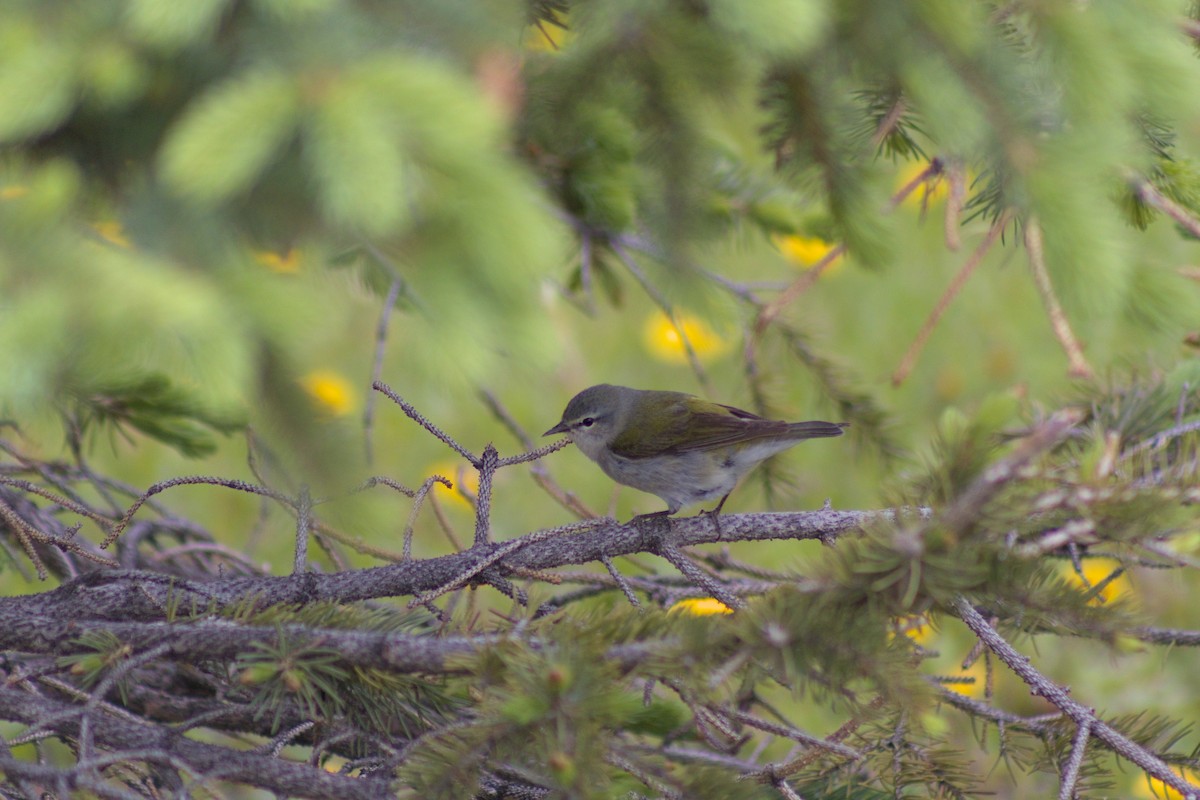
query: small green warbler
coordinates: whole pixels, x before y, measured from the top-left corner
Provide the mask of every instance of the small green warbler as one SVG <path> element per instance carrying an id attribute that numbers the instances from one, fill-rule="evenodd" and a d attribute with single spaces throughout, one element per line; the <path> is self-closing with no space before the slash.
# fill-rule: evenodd
<path id="1" fill-rule="evenodd" d="M 568 403 L 560 422 L 542 435 L 564 434 L 614 481 L 660 497 L 669 507 L 659 514 L 673 515 L 684 506 L 721 497 L 712 514 L 717 515 L 739 480 L 765 459 L 806 439 L 839 436 L 848 424 L 813 421 L 790 423 L 766 419 L 738 408 L 714 403 L 680 392 L 640 390 L 605 383 L 583 390 Z"/>

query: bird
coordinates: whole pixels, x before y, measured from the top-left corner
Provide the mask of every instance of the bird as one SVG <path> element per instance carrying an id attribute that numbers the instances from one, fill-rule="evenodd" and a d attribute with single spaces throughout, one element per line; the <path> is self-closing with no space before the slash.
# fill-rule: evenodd
<path id="1" fill-rule="evenodd" d="M 818 421 L 787 422 L 768 419 L 735 407 L 721 404 L 680 392 L 637 389 L 602 383 L 583 390 L 569 401 L 559 422 L 542 435 L 564 434 L 615 482 L 658 496 L 667 504 L 667 510 L 644 516 L 674 515 L 685 506 L 720 498 L 715 508 L 705 513 L 716 517 L 740 479 L 766 459 L 806 439 L 841 436 L 849 424 Z"/>

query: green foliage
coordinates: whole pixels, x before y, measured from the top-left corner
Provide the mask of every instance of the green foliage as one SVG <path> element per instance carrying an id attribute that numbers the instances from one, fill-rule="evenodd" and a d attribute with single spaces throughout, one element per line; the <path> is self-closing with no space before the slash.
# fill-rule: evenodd
<path id="1" fill-rule="evenodd" d="M 922 472 L 905 476 L 903 490 L 897 502 L 920 504 L 943 504 L 965 489 L 981 472 L 1004 441 L 1004 427 L 1015 422 L 1016 407 L 1012 397 L 994 396 L 986 400 L 982 408 L 973 416 L 969 417 L 960 410 L 952 407 L 945 410 L 938 421 L 937 429 L 929 445 L 929 451 L 924 457 L 925 467 Z"/>
<path id="2" fill-rule="evenodd" d="M 298 704 L 306 718 L 328 721 L 335 719 L 345 711 L 347 698 L 341 687 L 349 681 L 350 675 L 340 663 L 339 651 L 332 648 L 291 646 L 284 629 L 279 627 L 277 645 L 261 643 L 253 650 L 240 655 L 237 666 L 240 684 L 254 691 L 253 705 L 257 716 L 270 716 L 270 730 L 278 731 L 289 700 Z"/>
<path id="3" fill-rule="evenodd" d="M 40 133 L 60 123 L 72 109 L 73 99 L 72 84 L 75 78 L 72 52 L 69 48 L 38 31 L 29 21 L 19 18 L 8 19 L 0 39 L 0 94 L 5 98 L 0 108 L 3 120 L 0 124 L 0 141 L 12 141 Z"/>
<path id="4" fill-rule="evenodd" d="M 127 4 L 126 19 L 131 32 L 141 40 L 168 51 L 209 38 L 215 30 L 223 14 L 231 4 L 226 0 L 201 0 L 195 3 L 189 3 L 187 9 L 181 9 L 161 0 L 133 0 Z"/>
<path id="5" fill-rule="evenodd" d="M 609 797 L 615 788 L 603 757 L 613 731 L 641 705 L 641 698 L 621 688 L 616 664 L 603 658 L 597 637 L 590 637 L 597 643 L 588 647 L 582 629 L 575 629 L 583 637 L 572 637 L 569 647 L 550 646 L 535 652 L 516 643 L 502 644 L 480 658 L 485 680 L 475 685 L 477 714 L 469 729 L 452 738 L 433 737 L 416 748 L 411 768 L 405 770 L 415 788 L 429 797 L 451 797 L 464 786 L 477 782 L 479 771 L 489 762 L 523 764 L 527 769 L 573 797 Z"/>
<path id="6" fill-rule="evenodd" d="M 534 430 L 576 390 L 601 380 L 687 390 L 691 375 L 711 399 L 775 411 L 846 420 L 858 448 L 806 462 L 798 488 L 875 506 L 882 480 L 911 512 L 871 523 L 815 555 L 790 543 L 732 543 L 716 570 L 751 598 L 735 615 L 700 618 L 656 609 L 696 589 L 630 558 L 645 613 L 613 604 L 614 586 L 575 575 L 588 589 L 554 596 L 555 614 L 492 616 L 488 589 L 448 592 L 444 619 L 377 606 L 326 603 L 261 609 L 254 595 L 222 612 L 232 624 L 277 626 L 279 641 L 241 655 L 232 691 L 272 735 L 296 716 L 350 729 L 351 748 L 416 796 L 459 798 L 508 780 L 559 796 L 779 797 L 760 769 L 796 760 L 788 736 L 754 729 L 738 712 L 828 734 L 840 726 L 861 758 L 823 749 L 785 777 L 803 797 L 961 796 L 995 790 L 968 738 L 931 680 L 933 653 L 896 632 L 911 615 L 932 615 L 955 659 L 972 649 L 947 614 L 964 594 L 1007 637 L 1059 656 L 1064 636 L 1119 657 L 1141 641 L 1156 595 L 1109 596 L 1132 573 L 1195 561 L 1200 370 L 1179 348 L 1200 311 L 1190 274 L 1199 206 L 1196 37 L 1169 0 L 1067 2 L 626 0 L 363 4 L 321 0 L 14 0 L 0 25 L 0 416 L 48 451 L 42 426 L 56 410 L 79 471 L 147 439 L 238 472 L 246 460 L 218 435 L 253 427 L 250 472 L 272 487 L 314 486 L 323 567 L 352 570 L 368 557 L 329 545 L 334 503 L 370 473 L 417 485 L 447 454 L 396 413 L 367 406 L 368 379 L 382 377 L 468 448 L 518 446 L 474 401 L 481 384 L 505 397 L 515 426 Z M 294 627 L 490 637 L 488 647 L 441 676 L 413 676 L 347 665 L 334 647 L 295 645 Z M 712 319 L 724 346 L 686 366 L 647 355 L 644 315 L 661 312 Z M 1058 777 L 1071 754 L 1072 726 L 1006 724 L 998 749 L 1019 768 Z M 501 538 L 552 525 L 559 510 L 506 470 L 497 476 L 493 532 Z M 293 518 L 207 505 L 225 542 L 263 539 L 268 560 L 290 545 Z M 56 664 L 83 688 L 94 687 L 131 655 L 117 637 L 92 636 Z M 795 272 L 780 237 L 818 236 L 848 253 L 820 275 Z M 1168 751 L 1195 736 L 1161 717 L 1113 714 L 1114 724 L 1151 748 Z M 1080 382 L 1054 403 L 1066 380 L 1056 344 L 1068 322 L 1102 382 Z M 966 197 L 938 200 L 926 182 L 921 215 L 895 196 L 927 163 L 930 176 L 966 178 Z M 1024 457 L 1050 406 L 1080 409 L 1085 419 L 1063 439 Z M 931 311 L 926 354 L 905 386 L 883 388 L 905 346 Z M 390 505 L 375 517 L 352 517 L 344 542 L 398 536 L 405 518 Z M 1008 260 L 1037 226 L 1054 296 Z M 1089 746 L 1077 794 L 1110 792 L 1111 759 Z M 157 447 L 124 480 L 142 486 L 185 471 Z M 1053 664 L 1088 694 L 1129 701 L 1081 664 Z M 334 412 L 303 379 L 328 371 L 349 385 Z M 609 498 L 562 454 L 561 492 Z M 415 518 L 417 558 L 446 552 L 426 514 Z M 1037 719 L 1023 685 L 1018 696 L 987 695 L 987 706 Z M 1004 239 L 977 264 L 967 261 L 987 227 L 1004 217 Z M 73 495 L 125 504 L 119 481 L 96 480 Z M 993 719 L 963 711 L 981 746 L 995 746 Z M 38 476 L 57 494 L 68 472 L 48 456 Z M 5 519 L 24 549 L 51 547 Z M 168 601 L 169 620 L 208 613 Z M 438 510 L 438 528 L 458 525 L 458 507 Z M 221 547 L 205 539 L 188 570 Z M 764 473 L 769 494 L 783 470 L 772 462 Z M 360 458 L 363 427 L 376 461 Z M 1148 374 L 1127 381 L 1126 361 Z"/>
<path id="7" fill-rule="evenodd" d="M 430 633 L 431 623 L 429 612 L 328 602 L 318 602 L 297 606 L 274 606 L 261 609 L 252 604 L 229 611 L 245 625 L 277 627 L 280 637 L 277 647 L 265 645 L 237 659 L 239 682 L 255 692 L 250 702 L 258 715 L 273 709 L 272 729 L 279 727 L 279 714 L 294 702 L 306 712 L 330 724 L 347 724 L 359 730 L 411 739 L 426 733 L 432 725 L 449 718 L 464 703 L 438 681 L 377 668 L 342 666 L 336 649 L 294 646 L 287 634 L 288 627 L 369 631 L 377 633 Z"/>
<path id="8" fill-rule="evenodd" d="M 79 636 L 78 645 L 82 649 L 76 653 L 59 657 L 58 662 L 59 666 L 68 668 L 71 673 L 79 678 L 85 687 L 93 687 L 101 681 L 112 668 L 118 666 L 133 654 L 132 649 L 111 633 L 100 631 L 88 631 Z M 116 683 L 123 697 L 125 693 L 125 681 Z"/>
<path id="9" fill-rule="evenodd" d="M 183 193 L 204 201 L 221 201 L 248 189 L 288 141 L 294 131 L 299 109 L 297 91 L 286 75 L 264 71 L 235 77 L 217 86 L 193 103 L 172 129 L 160 155 L 161 169 L 165 181 Z"/>
<path id="10" fill-rule="evenodd" d="M 832 675 L 841 686 L 864 680 L 875 690 L 905 702 L 916 702 L 924 693 L 906 665 L 910 659 L 909 653 L 887 634 L 887 619 L 874 609 L 864 609 L 863 599 L 832 591 L 818 595 L 783 590 L 771 593 L 754 607 L 739 627 L 743 645 L 756 654 L 755 661 L 783 674 L 788 684 L 807 687 L 822 696 Z M 827 638 L 829 630 L 839 630 L 839 640 L 833 647 Z"/>
<path id="11" fill-rule="evenodd" d="M 223 412 L 204 407 L 196 395 L 172 384 L 165 375 L 131 376 L 128 380 L 90 387 L 80 393 L 71 412 L 80 436 L 86 436 L 92 428 L 111 428 L 118 431 L 127 426 L 176 449 L 185 456 L 194 457 L 211 453 L 216 449 L 216 443 L 205 429 L 228 434 L 245 426 L 245 420 L 236 409 Z"/>
<path id="12" fill-rule="evenodd" d="M 803 57 L 824 35 L 829 21 L 829 11 L 825 0 L 769 0 L 757 4 L 751 9 L 731 0 L 717 0 L 709 5 L 708 11 L 712 22 L 718 29 L 731 35 L 742 44 L 745 50 L 767 60 Z"/>
<path id="13" fill-rule="evenodd" d="M 723 797 L 732 800 L 769 800 L 779 796 L 778 790 L 772 787 L 734 778 L 725 771 L 697 763 L 678 770 L 678 784 L 684 796 L 697 798 L 701 800 L 718 800 Z"/>

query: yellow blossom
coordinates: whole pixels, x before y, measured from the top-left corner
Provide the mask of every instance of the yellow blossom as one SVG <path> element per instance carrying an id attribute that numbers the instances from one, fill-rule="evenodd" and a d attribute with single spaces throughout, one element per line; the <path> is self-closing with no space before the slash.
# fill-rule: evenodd
<path id="1" fill-rule="evenodd" d="M 562 24 L 561 26 L 542 20 L 526 28 L 523 45 L 526 50 L 554 53 L 569 45 L 575 34 L 567 27 L 567 19 L 565 15 L 560 14 L 556 17 Z"/>
<path id="2" fill-rule="evenodd" d="M 944 201 L 949 194 L 950 180 L 946 172 L 930 177 L 906 196 L 902 203 L 906 207 L 919 209 Z M 931 166 L 928 161 L 908 162 L 900 171 L 895 182 L 895 190 L 898 191 L 917 178 Z M 975 173 L 966 170 L 963 177 L 964 187 L 970 187 L 977 177 Z"/>
<path id="3" fill-rule="evenodd" d="M 732 614 L 733 610 L 720 601 L 714 598 L 686 598 L 675 603 L 670 607 L 669 612 L 686 612 L 696 616 L 701 616 L 721 614 Z"/>
<path id="4" fill-rule="evenodd" d="M 266 250 L 258 250 L 253 253 L 255 261 L 269 270 L 277 273 L 286 274 L 298 273 L 300 265 L 300 253 L 294 248 L 289 248 L 282 253 Z"/>
<path id="5" fill-rule="evenodd" d="M 333 417 L 346 415 L 351 412 L 355 402 L 355 393 L 349 382 L 338 373 L 328 370 L 314 370 L 300 379 L 301 385 L 316 405 L 326 414 Z"/>
<path id="6" fill-rule="evenodd" d="M 101 221 L 92 223 L 91 227 L 104 240 L 113 245 L 127 249 L 131 247 L 131 243 L 125 235 L 124 229 L 121 223 L 115 220 Z"/>
<path id="7" fill-rule="evenodd" d="M 964 680 L 964 682 L 953 682 L 941 684 L 951 691 L 970 697 L 983 697 L 985 693 L 987 677 L 986 665 L 984 659 L 980 658 L 968 669 L 950 673 L 947 677 Z M 968 678 L 972 682 L 965 682 Z"/>
<path id="8" fill-rule="evenodd" d="M 837 245 L 816 236 L 791 235 L 775 234 L 772 238 L 773 243 L 788 260 L 804 268 L 810 268 L 826 257 Z M 827 272 L 840 266 L 843 259 L 840 253 L 825 270 Z"/>
<path id="9" fill-rule="evenodd" d="M 1104 558 L 1089 558 L 1082 561 L 1083 579 L 1076 573 L 1072 563 L 1065 562 L 1060 569 L 1065 580 L 1085 592 L 1090 590 L 1105 580 L 1112 573 L 1121 567 L 1120 562 L 1114 559 Z M 1100 604 L 1127 597 L 1132 594 L 1133 588 L 1127 573 L 1123 573 L 1107 583 L 1093 598 L 1091 602 Z"/>
<path id="10" fill-rule="evenodd" d="M 894 620 L 893 629 L 889 633 L 890 637 L 900 634 L 905 635 L 916 644 L 925 646 L 936 636 L 936 632 L 933 628 L 929 619 L 924 615 L 913 615 Z"/>
<path id="11" fill-rule="evenodd" d="M 459 489 L 461 485 L 471 496 L 477 496 L 479 481 L 479 474 L 477 470 L 464 460 L 452 461 L 448 460 L 435 463 L 426 470 L 426 476 L 439 475 L 445 477 L 455 486 L 450 489 L 440 482 L 433 485 L 433 490 L 440 499 L 446 499 L 453 505 L 466 509 L 471 509 L 471 504 Z"/>
<path id="12" fill-rule="evenodd" d="M 0 200 L 11 200 L 23 197 L 28 193 L 28 186 L 17 184 L 10 184 L 0 188 Z"/>
<path id="13" fill-rule="evenodd" d="M 931 177 L 917 187 L 904 198 L 902 205 L 913 208 L 919 208 L 923 205 L 931 205 L 943 201 L 948 194 L 948 182 L 944 174 Z M 929 162 L 909 162 L 901 170 L 897 177 L 895 187 L 897 191 L 906 186 L 930 167 Z"/>
<path id="14" fill-rule="evenodd" d="M 687 363 L 687 354 L 680 328 L 697 356 L 702 361 L 718 358 L 730 350 L 731 344 L 727 339 L 716 332 L 704 321 L 688 314 L 677 314 L 675 323 L 663 312 L 656 312 L 647 319 L 643 331 L 644 344 L 651 355 L 661 361 L 673 363 Z"/>
<path id="15" fill-rule="evenodd" d="M 1167 785 L 1158 779 L 1146 776 L 1135 783 L 1132 793 L 1135 797 L 1150 800 L 1183 800 L 1183 795 L 1175 789 Z M 1191 783 L 1197 783 L 1200 776 L 1190 771 L 1177 769 L 1176 772 L 1185 780 Z"/>

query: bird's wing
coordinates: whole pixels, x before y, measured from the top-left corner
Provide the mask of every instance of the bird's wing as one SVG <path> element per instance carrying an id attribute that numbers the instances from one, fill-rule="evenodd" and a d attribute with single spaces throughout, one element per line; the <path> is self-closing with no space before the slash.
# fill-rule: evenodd
<path id="1" fill-rule="evenodd" d="M 663 392 L 651 399 L 658 411 L 652 420 L 640 419 L 635 426 L 636 430 L 624 432 L 609 445 L 616 455 L 634 459 L 707 450 L 769 436 L 786 434 L 788 427 L 787 423 L 765 419 L 746 411 L 729 406 L 713 403 L 683 393 Z"/>

